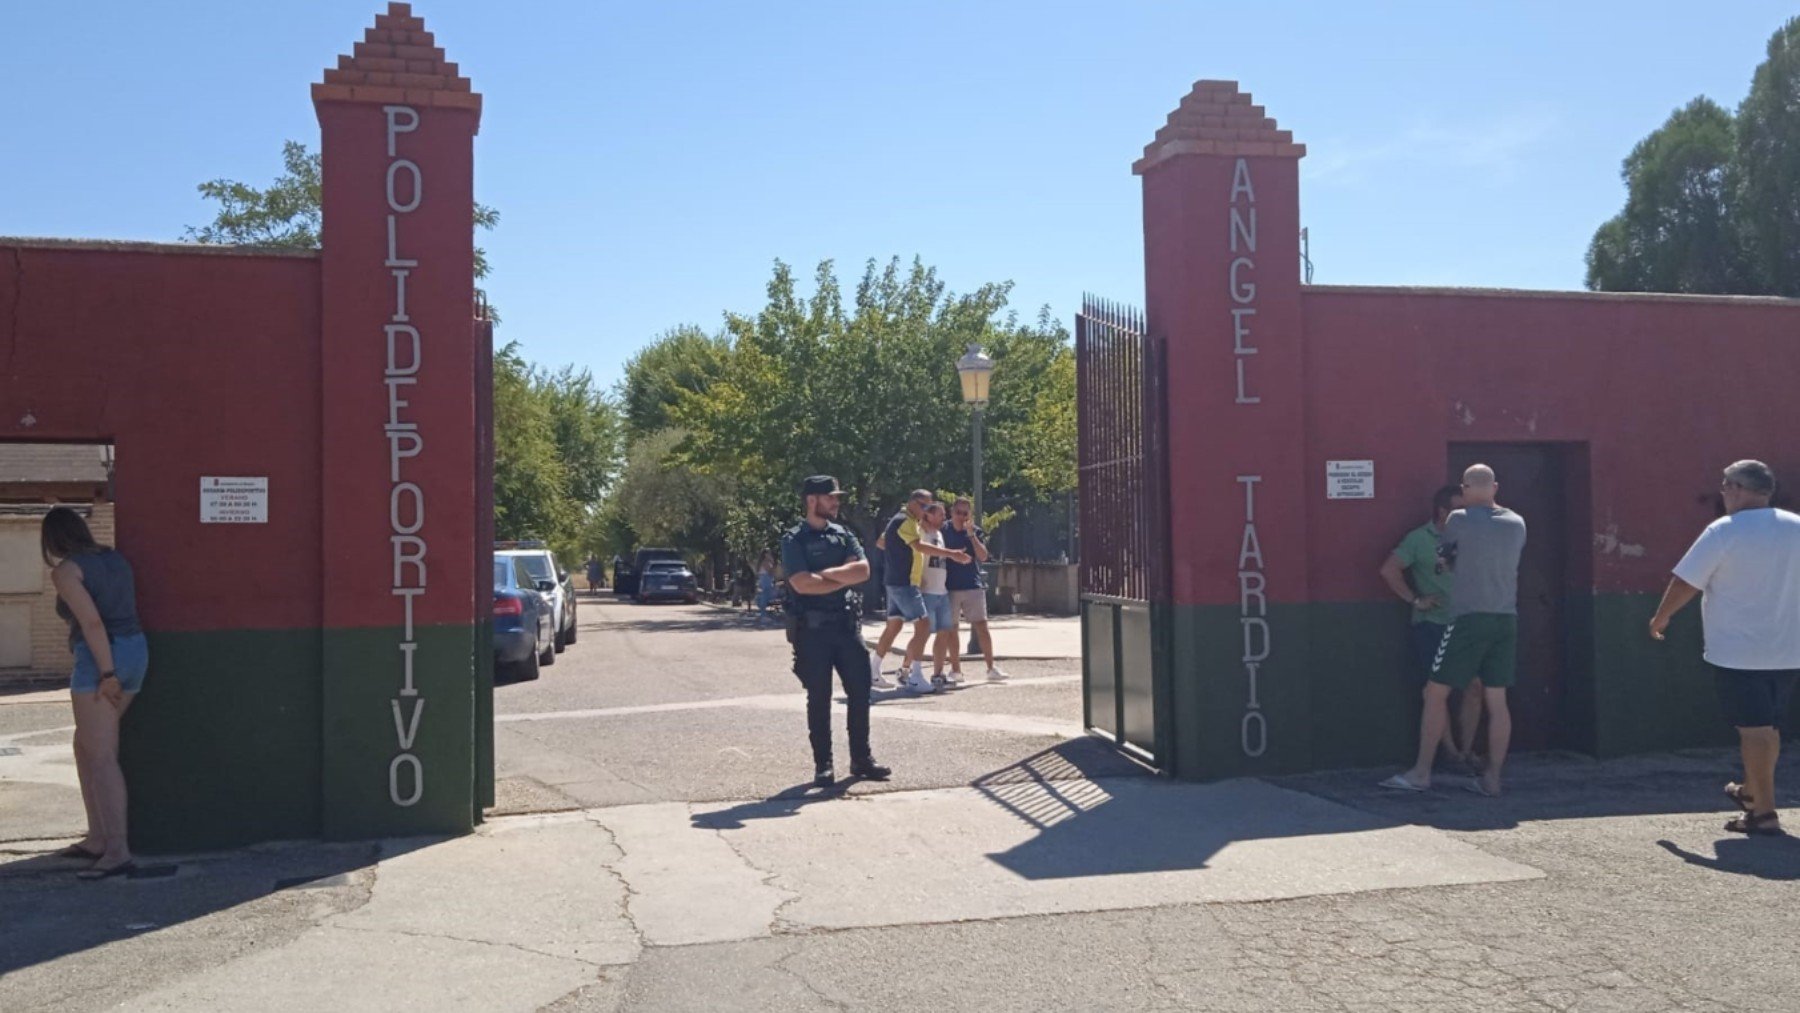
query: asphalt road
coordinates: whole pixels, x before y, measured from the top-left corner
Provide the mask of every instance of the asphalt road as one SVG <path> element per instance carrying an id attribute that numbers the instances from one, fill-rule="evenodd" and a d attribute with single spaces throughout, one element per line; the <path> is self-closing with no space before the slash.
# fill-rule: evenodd
<path id="1" fill-rule="evenodd" d="M 706 605 L 636 605 L 607 597 L 580 601 L 580 638 L 533 682 L 502 685 L 496 691 L 497 815 L 651 802 L 761 799 L 811 779 L 801 688 L 791 672 L 790 649 L 779 625 Z M 1079 660 L 1004 662 L 1010 680 L 996 685 L 977 677 L 960 690 L 920 697 L 896 691 L 877 694 L 871 736 L 877 758 L 896 772 L 888 784 L 854 784 L 852 793 L 966 785 L 1062 747 L 1054 758 L 1071 776 L 1140 776 L 1144 771 L 1081 736 Z M 841 693 L 834 707 L 835 754 L 841 768 L 849 760 Z"/>

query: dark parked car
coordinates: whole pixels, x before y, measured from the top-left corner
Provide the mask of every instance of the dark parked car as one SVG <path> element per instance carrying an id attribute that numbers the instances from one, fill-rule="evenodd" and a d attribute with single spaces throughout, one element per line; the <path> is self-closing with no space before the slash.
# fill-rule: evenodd
<path id="1" fill-rule="evenodd" d="M 685 558 L 680 550 L 668 547 L 651 547 L 637 549 L 630 562 L 615 559 L 614 574 L 614 590 L 616 595 L 638 598 L 641 579 L 650 563 L 657 561 L 672 561 L 685 563 Z"/>
<path id="2" fill-rule="evenodd" d="M 643 603 L 655 600 L 679 600 L 695 604 L 699 599 L 696 578 L 685 562 L 664 560 L 649 563 L 647 569 L 641 575 L 636 600 Z"/>
<path id="3" fill-rule="evenodd" d="M 494 603 L 493 610 L 496 680 L 536 680 L 541 666 L 553 664 L 556 656 L 553 611 L 549 600 L 519 558 L 501 556 L 494 559 Z"/>

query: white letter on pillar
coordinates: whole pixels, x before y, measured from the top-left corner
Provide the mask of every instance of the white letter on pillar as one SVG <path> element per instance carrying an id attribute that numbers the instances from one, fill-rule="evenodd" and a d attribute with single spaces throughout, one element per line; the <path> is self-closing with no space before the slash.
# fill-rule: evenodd
<path id="1" fill-rule="evenodd" d="M 1247 476 L 1241 475 L 1236 477 L 1236 481 L 1243 485 L 1245 490 L 1245 517 L 1247 524 L 1255 521 L 1254 510 L 1254 486 L 1262 480 L 1260 476 Z"/>
<path id="2" fill-rule="evenodd" d="M 393 587 L 397 589 L 422 589 L 427 585 L 425 565 L 426 545 L 423 539 L 413 535 L 396 535 L 389 538 L 393 548 Z M 403 570 L 408 565 L 413 566 L 417 577 L 416 583 L 409 584 L 403 578 Z M 411 639 L 410 632 L 407 639 Z"/>
<path id="3" fill-rule="evenodd" d="M 422 175 L 417 164 L 407 159 L 397 159 L 388 166 L 386 176 L 386 197 L 389 208 L 396 213 L 410 213 L 419 206 L 422 196 Z M 399 202 L 396 195 L 396 171 L 405 169 L 411 175 L 411 201 L 403 205 Z"/>
<path id="4" fill-rule="evenodd" d="M 1266 588 L 1266 579 L 1262 573 L 1255 571 L 1239 571 L 1238 576 L 1240 587 L 1240 612 L 1247 617 L 1251 612 L 1250 603 L 1253 597 L 1256 602 L 1256 615 L 1267 615 Z"/>
<path id="5" fill-rule="evenodd" d="M 1246 195 L 1250 203 L 1254 203 L 1256 199 L 1254 193 L 1247 161 L 1243 158 L 1238 158 L 1235 164 L 1233 182 L 1230 198 L 1230 203 L 1235 203 L 1240 193 Z"/>
<path id="6" fill-rule="evenodd" d="M 388 105 L 383 107 L 383 111 L 386 116 L 387 127 L 386 132 L 387 156 L 393 159 L 396 155 L 396 139 L 398 134 L 415 132 L 419 124 L 419 114 L 409 106 Z M 403 124 L 399 121 L 403 115 L 407 121 Z"/>
<path id="7" fill-rule="evenodd" d="M 1245 304 L 1253 302 L 1256 291 L 1256 284 L 1251 281 L 1240 281 L 1239 274 L 1240 266 L 1254 270 L 1254 262 L 1246 257 L 1238 257 L 1231 262 L 1229 270 L 1229 283 L 1233 300 L 1238 303 Z"/>
<path id="8" fill-rule="evenodd" d="M 386 333 L 387 361 L 385 376 L 390 377 L 415 375 L 419 372 L 421 359 L 421 342 L 419 330 L 408 324 L 388 324 L 383 326 Z M 401 346 L 395 342 L 396 336 L 406 336 L 409 347 L 406 365 L 401 365 L 399 353 Z"/>
<path id="9" fill-rule="evenodd" d="M 1250 329 L 1244 318 L 1256 314 L 1256 308 L 1239 308 L 1231 309 L 1234 334 L 1234 354 L 1241 355 L 1256 354 L 1257 350 L 1254 346 L 1245 345 L 1243 340 L 1250 336 Z"/>

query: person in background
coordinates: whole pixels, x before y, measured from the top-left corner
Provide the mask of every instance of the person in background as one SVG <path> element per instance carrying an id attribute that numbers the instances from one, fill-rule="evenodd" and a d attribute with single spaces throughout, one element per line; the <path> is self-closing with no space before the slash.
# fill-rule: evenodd
<path id="1" fill-rule="evenodd" d="M 929 550 L 945 550 L 943 532 L 947 524 L 946 510 L 941 503 L 933 503 L 925 508 L 921 518 L 919 538 L 915 545 L 914 577 L 924 602 L 934 660 L 934 671 L 930 680 L 924 676 L 922 665 L 923 652 L 928 642 L 918 629 L 907 649 L 904 668 L 908 673 L 905 686 L 911 692 L 932 692 L 948 684 L 943 665 L 954 645 L 955 627 L 947 581 L 948 575 L 947 565 L 953 561 L 968 562 L 970 557 L 960 552 L 944 555 Z M 954 683 L 961 684 L 959 674 Z"/>
<path id="2" fill-rule="evenodd" d="M 756 574 L 757 586 L 755 601 L 756 609 L 763 618 L 769 618 L 769 607 L 776 598 L 776 564 L 773 554 L 765 551 L 759 561 Z"/>
<path id="3" fill-rule="evenodd" d="M 1409 641 L 1419 687 L 1428 682 L 1432 665 L 1450 619 L 1451 582 L 1447 564 L 1438 554 L 1439 541 L 1450 513 L 1463 507 L 1460 485 L 1444 485 L 1434 494 L 1432 519 L 1409 532 L 1384 562 L 1378 574 L 1394 594 L 1412 607 Z M 1442 753 L 1459 765 L 1479 774 L 1475 737 L 1482 713 L 1482 686 L 1478 677 L 1462 690 L 1455 729 L 1444 737 Z"/>
<path id="4" fill-rule="evenodd" d="M 56 612 L 69 624 L 69 642 L 74 659 L 70 688 L 75 722 L 74 746 L 76 766 L 89 828 L 81 840 L 57 853 L 63 857 L 91 860 L 93 864 L 76 875 L 83 880 L 97 880 L 130 873 L 135 867 L 128 841 L 126 784 L 118 758 L 120 721 L 143 686 L 148 666 L 148 646 L 137 616 L 133 570 L 122 554 L 109 547 L 97 544 L 82 516 L 60 505 L 47 512 L 41 527 L 41 553 L 57 594 Z"/>
<path id="5" fill-rule="evenodd" d="M 1776 484 L 1771 468 L 1757 460 L 1740 460 L 1725 469 L 1721 489 L 1726 515 L 1706 527 L 1676 566 L 1658 610 L 1649 622 L 1650 637 L 1662 642 L 1673 615 L 1702 594 L 1703 656 L 1715 671 L 1715 684 L 1725 717 L 1737 729 L 1745 780 L 1726 784 L 1724 792 L 1744 813 L 1724 824 L 1728 832 L 1775 836 L 1783 833 L 1777 812 L 1775 780 L 1782 730 L 1800 674 L 1800 516 L 1771 506 Z"/>
<path id="6" fill-rule="evenodd" d="M 604 582 L 603 566 L 597 558 L 590 554 L 584 566 L 588 589 L 590 594 L 597 594 Z"/>
<path id="7" fill-rule="evenodd" d="M 882 557 L 882 574 L 887 606 L 885 626 L 869 656 L 871 688 L 883 690 L 894 688 L 895 684 L 883 676 L 882 663 L 905 624 L 911 621 L 917 629 L 928 629 L 923 601 L 912 579 L 914 554 L 913 547 L 918 539 L 918 520 L 925 506 L 933 501 L 934 495 L 927 489 L 915 489 L 909 496 L 906 505 L 890 519 L 875 544 Z"/>
<path id="8" fill-rule="evenodd" d="M 949 524 L 942 530 L 945 548 L 966 552 L 972 559 L 968 562 L 949 561 L 947 565 L 947 581 L 952 609 L 953 633 L 948 642 L 950 669 L 949 682 L 962 683 L 961 664 L 960 623 L 967 620 L 979 640 L 986 663 L 986 678 L 990 681 L 1002 681 L 1007 677 L 996 665 L 992 635 L 989 626 L 985 588 L 980 564 L 988 561 L 989 555 L 985 542 L 985 533 L 980 530 L 973 515 L 973 503 L 968 497 L 959 497 L 952 504 Z"/>

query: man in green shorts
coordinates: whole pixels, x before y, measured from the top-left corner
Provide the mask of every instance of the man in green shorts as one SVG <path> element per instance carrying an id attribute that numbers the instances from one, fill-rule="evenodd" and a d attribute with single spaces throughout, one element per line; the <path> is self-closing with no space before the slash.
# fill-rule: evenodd
<path id="1" fill-rule="evenodd" d="M 1518 514 L 1496 504 L 1498 484 L 1491 468 L 1477 463 L 1465 471 L 1462 486 L 1465 507 L 1448 516 L 1438 549 L 1453 577 L 1451 620 L 1435 653 L 1424 697 L 1419 753 L 1414 767 L 1381 783 L 1386 787 L 1420 792 L 1430 786 L 1433 759 L 1449 725 L 1447 703 L 1450 693 L 1480 679 L 1488 720 L 1488 761 L 1479 778 L 1469 783 L 1470 790 L 1488 796 L 1498 796 L 1512 728 L 1505 692 L 1516 680 L 1517 598 L 1518 566 L 1526 538 L 1526 522 Z"/>

